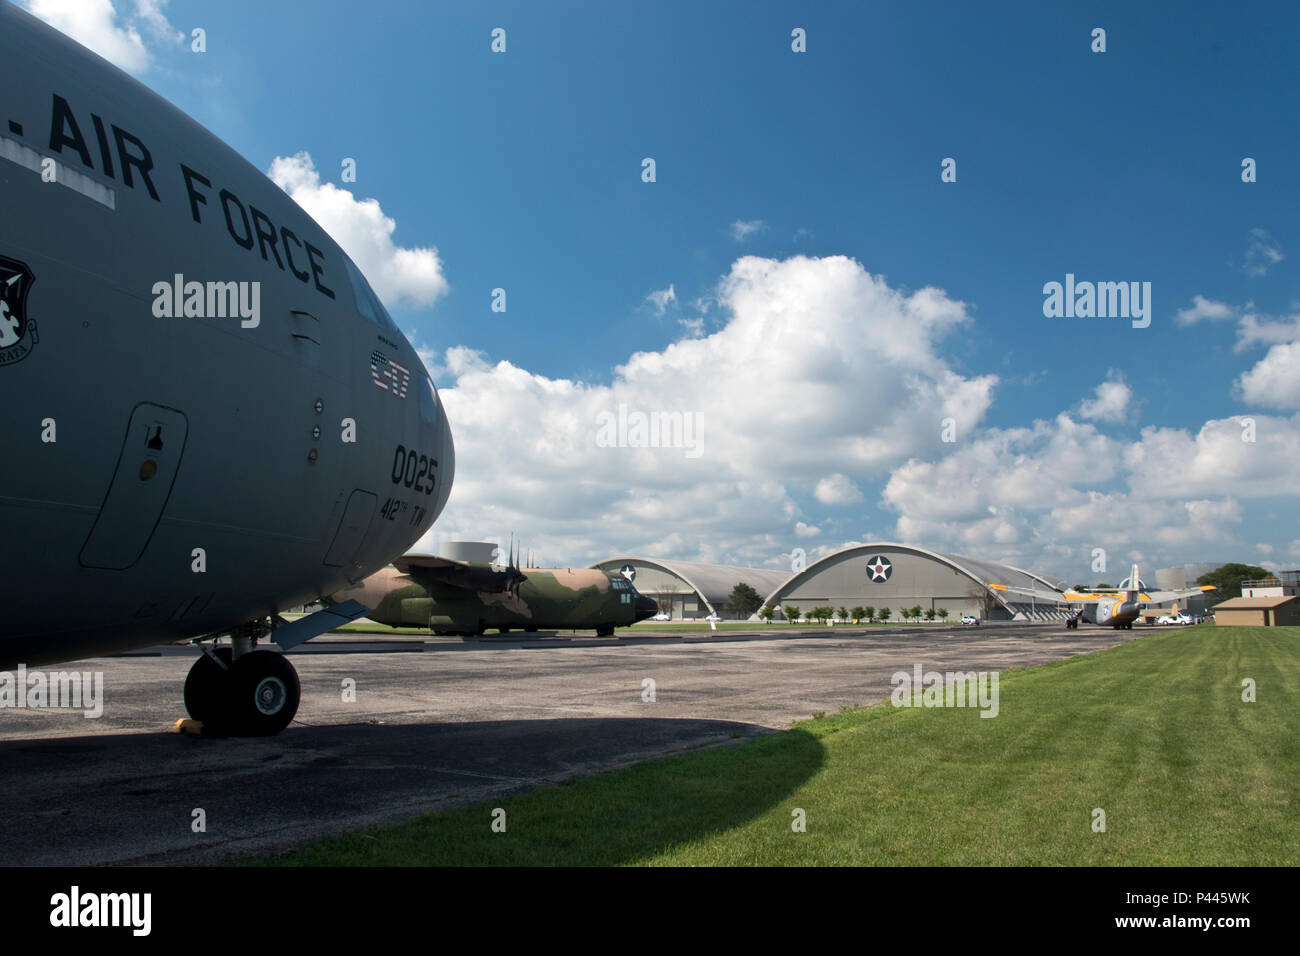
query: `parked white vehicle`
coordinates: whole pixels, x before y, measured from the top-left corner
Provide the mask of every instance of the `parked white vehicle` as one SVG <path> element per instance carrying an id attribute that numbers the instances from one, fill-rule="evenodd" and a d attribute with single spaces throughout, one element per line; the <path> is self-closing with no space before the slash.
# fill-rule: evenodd
<path id="1" fill-rule="evenodd" d="M 977 617 L 970 615 L 963 615 L 960 622 L 964 625 L 978 625 L 980 622 Z"/>
<path id="2" fill-rule="evenodd" d="M 1168 625 L 1190 625 L 1194 623 L 1190 617 L 1180 614 L 1175 615 L 1164 615 L 1157 619 L 1157 624 Z"/>

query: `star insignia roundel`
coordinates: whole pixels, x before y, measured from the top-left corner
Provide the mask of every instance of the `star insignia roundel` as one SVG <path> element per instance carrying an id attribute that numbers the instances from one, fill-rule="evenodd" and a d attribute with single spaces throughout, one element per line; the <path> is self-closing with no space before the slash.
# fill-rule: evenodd
<path id="1" fill-rule="evenodd" d="M 870 559 L 866 569 L 872 583 L 881 583 L 887 581 L 891 576 L 893 567 L 891 562 L 887 558 L 878 555 Z"/>

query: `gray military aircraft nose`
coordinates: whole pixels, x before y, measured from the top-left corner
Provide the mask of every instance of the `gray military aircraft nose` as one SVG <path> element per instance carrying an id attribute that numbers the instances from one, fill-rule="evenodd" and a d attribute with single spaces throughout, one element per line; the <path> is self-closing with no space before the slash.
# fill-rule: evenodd
<path id="1" fill-rule="evenodd" d="M 651 617 L 659 612 L 659 608 L 657 602 L 652 598 L 642 595 L 638 595 L 636 600 L 635 609 L 635 621 L 640 621 Z"/>
<path id="2" fill-rule="evenodd" d="M 186 681 L 185 704 L 192 718 L 227 733 L 270 734 L 284 728 L 295 716 L 301 687 L 287 656 L 255 647 L 264 640 L 286 651 L 367 611 L 357 601 L 289 623 L 279 613 L 360 581 L 406 551 L 431 527 L 447 502 L 454 476 L 454 448 L 445 410 L 422 360 L 344 249 L 265 173 L 136 80 L 12 4 L 0 2 L 0 403 L 0 580 L 13 583 L 0 620 L 0 669 L 105 655 L 164 642 L 209 642 Z"/>

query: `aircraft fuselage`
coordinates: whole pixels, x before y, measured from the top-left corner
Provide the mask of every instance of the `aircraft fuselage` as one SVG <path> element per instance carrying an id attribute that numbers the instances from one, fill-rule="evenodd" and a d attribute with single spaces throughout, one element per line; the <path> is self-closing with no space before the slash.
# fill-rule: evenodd
<path id="1" fill-rule="evenodd" d="M 657 606 L 652 599 L 639 595 L 623 577 L 591 569 L 525 569 L 517 591 L 476 591 L 449 585 L 416 568 L 406 575 L 391 567 L 368 577 L 359 588 L 347 589 L 333 596 L 337 600 L 354 599 L 371 608 L 370 619 L 391 626 L 427 627 L 436 632 L 455 634 L 476 634 L 488 629 L 594 629 L 611 632 L 614 627 L 629 625 L 657 613 Z"/>
<path id="2" fill-rule="evenodd" d="M 30 16 L 3 3 L 0 27 L 0 288 L 9 282 L 0 323 L 3 470 L 0 474 L 0 574 L 10 590 L 0 622 L 0 666 L 66 660 L 216 632 L 339 589 L 382 567 L 426 532 L 446 503 L 454 472 L 454 449 L 440 400 L 417 355 L 345 254 L 298 205 L 256 168 L 180 111 L 125 74 Z"/>

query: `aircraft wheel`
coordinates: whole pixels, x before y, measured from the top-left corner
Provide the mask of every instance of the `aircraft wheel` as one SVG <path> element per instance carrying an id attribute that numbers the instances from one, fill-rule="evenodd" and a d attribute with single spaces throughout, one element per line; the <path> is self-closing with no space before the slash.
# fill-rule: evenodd
<path id="1" fill-rule="evenodd" d="M 604 625 L 606 626 L 601 626 L 596 629 L 596 635 L 599 637 L 606 637 L 613 636 L 615 630 L 613 625 Z"/>
<path id="2" fill-rule="evenodd" d="M 295 716 L 300 700 L 300 683 L 294 667 L 283 654 L 265 650 L 248 652 L 236 660 L 229 674 L 226 731 L 237 736 L 268 736 L 283 730 Z"/>
<path id="3" fill-rule="evenodd" d="M 223 670 L 207 653 L 201 654 L 192 666 L 187 676 L 184 687 L 184 702 L 190 717 L 206 724 L 219 723 L 224 702 L 232 658 L 232 649 L 228 647 L 217 647 L 213 652 L 228 668 Z"/>
<path id="4" fill-rule="evenodd" d="M 539 628 L 535 627 L 528 627 L 524 629 L 528 633 L 534 633 L 538 632 Z"/>
<path id="5" fill-rule="evenodd" d="M 507 634 L 511 632 L 511 628 L 507 627 L 502 627 L 497 629 L 499 634 Z"/>

